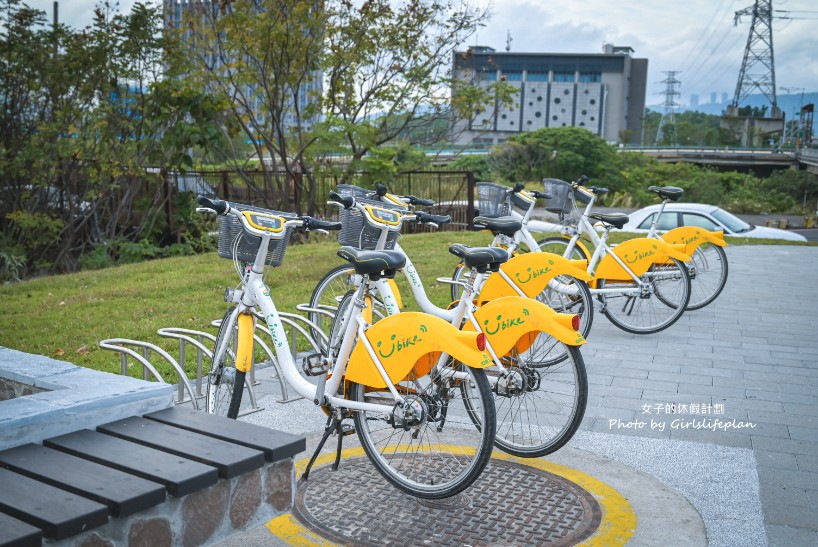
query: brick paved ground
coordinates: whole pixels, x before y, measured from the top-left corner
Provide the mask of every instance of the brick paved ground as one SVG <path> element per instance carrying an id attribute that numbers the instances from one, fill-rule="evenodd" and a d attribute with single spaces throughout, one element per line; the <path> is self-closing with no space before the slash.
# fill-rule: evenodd
<path id="1" fill-rule="evenodd" d="M 699 442 L 751 449 L 756 459 L 766 532 L 771 545 L 818 545 L 818 248 L 786 246 L 744 246 L 726 248 L 731 273 L 725 290 L 716 302 L 701 310 L 685 314 L 678 323 L 662 333 L 645 336 L 630 335 L 614 327 L 602 315 L 597 316 L 587 345 L 583 348 L 590 382 L 589 405 L 582 428 L 591 431 Z M 753 428 L 713 431 L 699 427 L 671 428 L 675 418 L 678 424 L 704 419 L 753 423 Z M 708 414 L 693 414 L 690 405 L 710 406 Z M 665 404 L 688 405 L 676 407 L 676 415 L 665 414 Z M 648 421 L 648 425 L 638 429 L 624 427 L 635 421 Z M 650 419 L 665 423 L 664 430 L 650 428 Z M 723 405 L 723 414 L 716 414 L 719 405 Z"/>

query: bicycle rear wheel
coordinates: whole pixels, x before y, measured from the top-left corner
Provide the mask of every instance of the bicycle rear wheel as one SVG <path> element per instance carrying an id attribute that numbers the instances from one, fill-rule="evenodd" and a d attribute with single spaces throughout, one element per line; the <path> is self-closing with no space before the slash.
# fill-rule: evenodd
<path id="1" fill-rule="evenodd" d="M 206 408 L 207 412 L 235 419 L 238 415 L 244 389 L 246 373 L 236 369 L 235 360 L 237 339 L 235 327 L 228 332 L 227 326 L 234 309 L 229 309 L 225 314 L 221 323 L 214 347 L 214 356 L 224 340 L 227 339 L 227 346 L 222 357 L 218 363 L 212 360 L 210 370 L 207 375 Z"/>
<path id="2" fill-rule="evenodd" d="M 603 304 L 603 312 L 614 325 L 627 332 L 638 334 L 651 334 L 666 329 L 677 321 L 684 312 L 690 298 L 690 279 L 684 264 L 674 259 L 669 259 L 668 262 L 653 264 L 641 278 L 644 285 L 641 290 L 634 280 L 599 280 L 599 289 L 619 289 L 623 292 L 619 294 L 599 294 Z"/>
<path id="3" fill-rule="evenodd" d="M 712 303 L 719 295 L 725 286 L 728 274 L 728 264 L 726 254 L 722 247 L 706 242 L 697 247 L 693 254 L 691 261 L 685 264 L 691 279 L 691 297 L 686 310 L 698 310 Z"/>
<path id="4" fill-rule="evenodd" d="M 489 384 L 484 371 L 459 365 L 418 377 L 411 376 L 395 387 L 405 397 L 404 408 L 395 407 L 391 413 L 367 411 L 354 411 L 354 421 L 358 435 L 367 455 L 381 475 L 399 489 L 414 496 L 429 499 L 440 499 L 458 494 L 469 486 L 479 477 L 490 457 L 495 437 L 495 411 Z M 388 389 L 373 389 L 351 382 L 349 394 L 351 400 L 392 406 L 393 399 Z"/>
<path id="5" fill-rule="evenodd" d="M 505 452 L 520 457 L 540 457 L 554 452 L 563 446 L 573 437 L 583 418 L 587 403 L 588 391 L 587 377 L 584 362 L 578 347 L 565 345 L 544 332 L 540 332 L 528 351 L 522 353 L 514 352 L 501 358 L 505 369 L 502 373 L 491 369 L 488 372 L 494 394 L 497 418 L 497 434 L 495 445 Z"/>

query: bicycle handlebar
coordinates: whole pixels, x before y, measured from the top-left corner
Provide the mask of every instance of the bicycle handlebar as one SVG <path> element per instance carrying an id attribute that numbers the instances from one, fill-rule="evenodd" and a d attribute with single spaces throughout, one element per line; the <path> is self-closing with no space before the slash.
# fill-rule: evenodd
<path id="1" fill-rule="evenodd" d="M 417 222 L 420 223 L 445 224 L 451 222 L 451 215 L 438 215 L 427 213 L 422 211 L 414 212 Z"/>
<path id="2" fill-rule="evenodd" d="M 230 208 L 228 202 L 221 200 L 217 198 L 208 198 L 201 195 L 197 197 L 197 202 L 202 206 L 206 208 L 210 209 L 214 211 L 219 215 L 223 215 L 227 213 Z"/>
<path id="3" fill-rule="evenodd" d="M 339 194 L 334 191 L 330 191 L 329 196 L 330 200 L 334 201 L 342 205 L 344 209 L 348 209 L 352 208 L 355 204 L 355 198 L 352 196 Z"/>

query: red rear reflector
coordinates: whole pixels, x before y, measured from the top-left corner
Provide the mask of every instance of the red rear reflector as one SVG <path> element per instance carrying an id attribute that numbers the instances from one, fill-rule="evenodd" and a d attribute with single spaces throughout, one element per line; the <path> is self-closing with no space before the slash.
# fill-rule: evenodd
<path id="1" fill-rule="evenodd" d="M 486 338 L 485 334 L 481 332 L 481 333 L 478 334 L 476 339 L 477 347 L 480 351 L 484 351 L 486 346 Z"/>
<path id="2" fill-rule="evenodd" d="M 573 315 L 571 322 L 572 328 L 577 331 L 579 331 L 581 326 L 580 321 L 580 315 Z"/>

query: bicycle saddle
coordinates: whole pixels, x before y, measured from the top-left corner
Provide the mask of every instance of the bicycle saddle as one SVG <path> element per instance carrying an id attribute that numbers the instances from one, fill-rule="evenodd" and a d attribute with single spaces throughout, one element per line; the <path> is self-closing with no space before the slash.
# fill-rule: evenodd
<path id="1" fill-rule="evenodd" d="M 600 221 L 607 225 L 611 225 L 619 229 L 621 229 L 627 223 L 629 219 L 628 215 L 621 213 L 611 213 L 607 214 L 603 213 L 592 213 L 587 216 L 592 219 Z"/>
<path id="2" fill-rule="evenodd" d="M 482 227 L 489 230 L 493 233 L 499 233 L 511 237 L 522 228 L 522 222 L 509 216 L 501 217 L 491 217 L 479 216 L 474 218 L 474 225 L 477 227 Z"/>
<path id="3" fill-rule="evenodd" d="M 337 255 L 352 264 L 355 270 L 358 275 L 367 275 L 380 278 L 383 271 L 383 277 L 394 277 L 396 270 L 403 268 L 406 261 L 406 255 L 399 251 L 383 250 L 373 250 L 375 251 L 357 249 L 350 246 L 343 246 L 337 251 Z"/>
<path id="4" fill-rule="evenodd" d="M 452 244 L 449 248 L 449 252 L 463 260 L 465 266 L 470 269 L 477 269 L 481 274 L 489 269 L 496 272 L 500 265 L 508 260 L 508 254 L 505 249 L 497 247 L 471 247 L 461 244 Z"/>
<path id="5" fill-rule="evenodd" d="M 664 187 L 650 186 L 648 190 L 655 193 L 661 197 L 672 201 L 676 201 L 683 196 L 684 192 L 683 188 L 668 186 Z"/>

